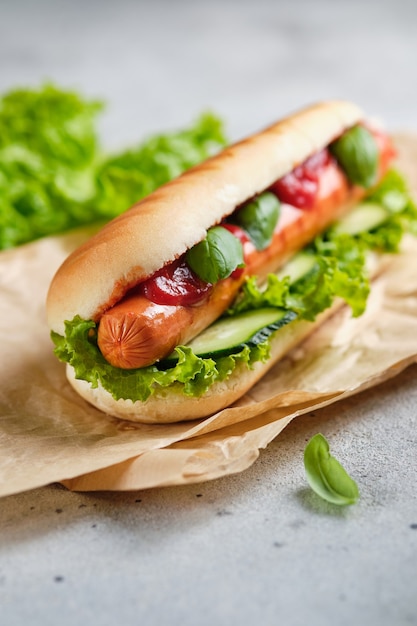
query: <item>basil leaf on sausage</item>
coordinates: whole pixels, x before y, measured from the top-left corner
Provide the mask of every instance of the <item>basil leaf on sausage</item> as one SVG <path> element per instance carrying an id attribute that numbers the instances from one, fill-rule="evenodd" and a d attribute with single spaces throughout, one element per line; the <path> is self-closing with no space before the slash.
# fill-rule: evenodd
<path id="1" fill-rule="evenodd" d="M 355 184 L 364 188 L 370 188 L 376 181 L 378 166 L 378 148 L 375 140 L 371 132 L 362 126 L 357 125 L 347 131 L 330 145 L 330 150 L 351 183 Z"/>
<path id="2" fill-rule="evenodd" d="M 264 192 L 245 204 L 237 210 L 234 221 L 245 230 L 258 250 L 264 250 L 271 242 L 278 219 L 280 210 L 280 203 L 277 197 L 271 192 Z"/>
<path id="3" fill-rule="evenodd" d="M 234 270 L 244 265 L 243 252 L 243 248 L 241 243 L 234 235 L 220 225 L 209 229 L 205 239 L 194 246 L 186 253 L 186 261 L 193 271 L 204 281 L 210 283 L 214 283 L 231 275 Z"/>

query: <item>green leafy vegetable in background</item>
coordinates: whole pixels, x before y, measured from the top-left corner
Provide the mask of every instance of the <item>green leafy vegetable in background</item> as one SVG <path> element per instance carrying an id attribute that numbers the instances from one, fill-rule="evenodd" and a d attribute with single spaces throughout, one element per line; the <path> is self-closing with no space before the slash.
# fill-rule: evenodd
<path id="1" fill-rule="evenodd" d="M 359 492 L 357 484 L 348 474 L 339 462 L 330 454 L 329 445 L 325 437 L 321 434 L 316 434 L 308 443 L 305 449 L 304 456 L 304 462 L 307 479 L 313 491 L 326 501 L 341 506 L 350 505 L 356 503 L 359 497 Z"/>
<path id="2" fill-rule="evenodd" d="M 98 168 L 96 175 L 96 196 L 91 210 L 96 210 L 100 216 L 111 217 L 124 211 L 139 199 L 144 197 L 163 184 L 215 153 L 226 144 L 221 121 L 214 115 L 206 113 L 199 117 L 193 125 L 184 130 L 153 136 L 138 146 L 108 157 Z"/>
<path id="3" fill-rule="evenodd" d="M 78 226 L 112 218 L 161 185 L 220 149 L 225 143 L 221 121 L 211 114 L 202 115 L 190 128 L 150 138 L 139 146 L 115 155 L 105 155 L 100 146 L 96 125 L 98 115 L 103 108 L 102 102 L 84 100 L 79 94 L 47 85 L 39 89 L 16 89 L 0 97 L 0 249 L 10 248 L 43 236 L 64 231 Z"/>
<path id="4" fill-rule="evenodd" d="M 0 249 L 8 248 L 51 233 L 58 232 L 88 221 L 81 207 L 94 195 L 94 165 L 97 157 L 98 145 L 94 125 L 95 119 L 102 106 L 99 102 L 86 102 L 74 93 L 61 91 L 48 84 L 39 91 L 22 89 L 11 91 L 0 100 Z"/>

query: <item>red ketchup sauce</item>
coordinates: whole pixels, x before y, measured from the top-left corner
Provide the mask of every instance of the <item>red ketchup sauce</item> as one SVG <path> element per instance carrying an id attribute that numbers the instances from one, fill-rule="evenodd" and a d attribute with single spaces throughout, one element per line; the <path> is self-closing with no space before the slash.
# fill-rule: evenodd
<path id="1" fill-rule="evenodd" d="M 319 187 L 320 177 L 324 171 L 333 161 L 332 157 L 327 149 L 323 149 L 309 158 L 271 186 L 270 191 L 276 194 L 280 201 L 301 209 L 310 209 L 314 206 Z"/>
<path id="2" fill-rule="evenodd" d="M 144 296 L 155 304 L 179 306 L 189 306 L 197 304 L 205 298 L 212 288 L 212 284 L 204 282 L 191 270 L 184 259 L 179 259 L 161 269 L 148 279 L 141 284 L 141 291 Z M 222 223 L 222 227 L 224 227 L 241 241 L 244 252 L 244 257 L 254 251 L 254 246 L 246 232 L 238 226 L 233 224 Z M 235 269 L 230 276 L 236 280 L 241 277 L 244 271 L 244 267 Z"/>
<path id="3" fill-rule="evenodd" d="M 167 265 L 151 277 L 142 283 L 141 288 L 143 295 L 148 299 L 156 304 L 164 305 L 183 306 L 189 306 L 195 304 L 204 299 L 213 286 L 201 280 L 190 268 L 184 260 L 180 259 Z"/>

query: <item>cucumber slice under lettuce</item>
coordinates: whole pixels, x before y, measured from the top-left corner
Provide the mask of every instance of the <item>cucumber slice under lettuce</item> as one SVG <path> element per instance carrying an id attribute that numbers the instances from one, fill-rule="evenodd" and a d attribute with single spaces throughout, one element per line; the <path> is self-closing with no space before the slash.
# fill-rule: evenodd
<path id="1" fill-rule="evenodd" d="M 284 267 L 276 273 L 277 277 L 281 279 L 288 277 L 292 284 L 299 280 L 304 279 L 312 272 L 317 265 L 317 258 L 312 252 L 302 251 L 297 253 L 286 263 Z"/>
<path id="2" fill-rule="evenodd" d="M 350 212 L 336 223 L 333 229 L 333 233 L 338 234 L 346 234 L 354 236 L 361 233 L 374 230 L 387 220 L 391 214 L 389 210 L 380 204 L 376 203 L 368 203 L 364 202 L 359 204 Z"/>
<path id="3" fill-rule="evenodd" d="M 187 345 L 197 356 L 208 357 L 216 357 L 241 351 L 246 344 L 251 347 L 264 342 L 272 333 L 296 318 L 296 313 L 275 308 L 264 308 L 242 313 L 232 317 L 221 318 L 206 329 Z"/>

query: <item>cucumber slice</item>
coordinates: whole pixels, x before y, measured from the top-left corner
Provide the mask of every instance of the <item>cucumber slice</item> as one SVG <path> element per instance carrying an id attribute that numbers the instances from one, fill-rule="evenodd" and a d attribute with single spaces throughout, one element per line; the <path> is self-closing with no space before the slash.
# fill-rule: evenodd
<path id="1" fill-rule="evenodd" d="M 299 280 L 306 277 L 317 265 L 317 259 L 315 255 L 304 251 L 301 251 L 294 255 L 283 267 L 277 274 L 278 278 L 289 277 L 291 285 L 295 283 Z"/>
<path id="2" fill-rule="evenodd" d="M 360 203 L 348 214 L 335 224 L 333 231 L 337 234 L 344 234 L 353 235 L 372 230 L 379 226 L 390 217 L 390 211 L 378 203 Z"/>
<path id="3" fill-rule="evenodd" d="M 230 317 L 221 318 L 203 331 L 187 345 L 196 355 L 204 357 L 214 357 L 238 352 L 246 345 L 256 345 L 262 342 L 276 330 L 287 324 L 297 317 L 295 313 L 275 308 L 264 308 L 246 312 Z M 176 358 L 175 354 L 170 358 Z"/>
<path id="4" fill-rule="evenodd" d="M 254 346 L 266 340 L 273 332 L 296 318 L 296 314 L 291 311 L 287 311 L 277 308 L 265 307 L 260 309 L 249 311 L 229 317 L 220 318 L 187 344 L 197 356 L 206 357 L 213 357 L 240 352 L 245 345 Z M 313 271 L 317 263 L 316 256 L 308 252 L 302 251 L 294 256 L 277 274 L 279 278 L 289 277 L 292 284 L 304 278 Z M 177 356 L 175 352 L 163 360 L 168 363 L 177 360 Z"/>

